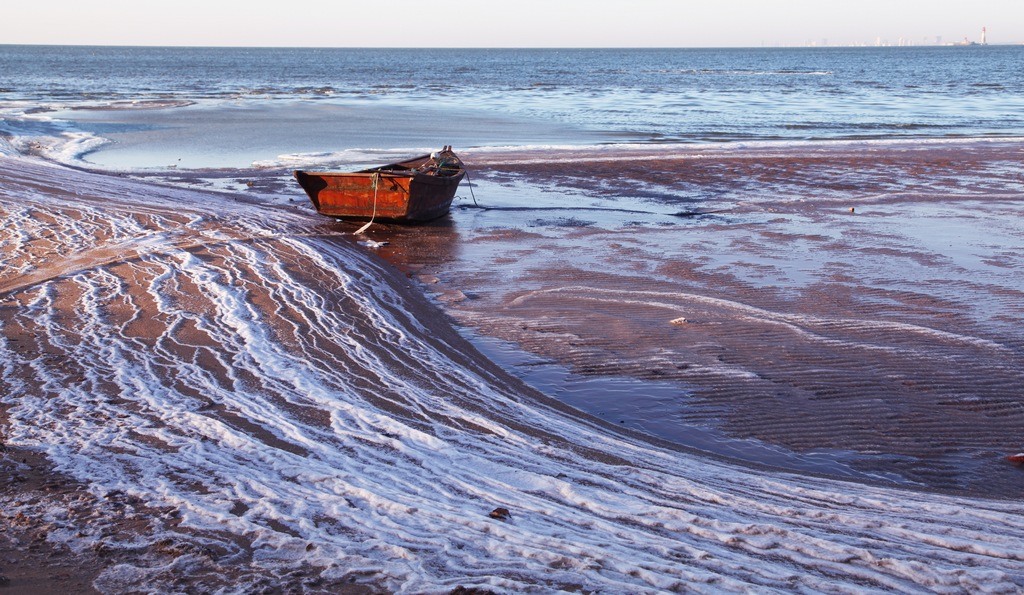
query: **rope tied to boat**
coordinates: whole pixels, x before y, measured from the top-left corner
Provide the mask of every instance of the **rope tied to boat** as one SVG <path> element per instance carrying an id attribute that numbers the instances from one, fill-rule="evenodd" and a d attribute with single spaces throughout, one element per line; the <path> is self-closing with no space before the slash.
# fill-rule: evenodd
<path id="1" fill-rule="evenodd" d="M 461 169 L 463 171 L 475 206 L 479 207 L 470 177 L 468 169 L 459 157 L 453 153 L 451 145 L 446 145 L 441 152 L 431 155 L 432 160 L 436 162 L 437 166 L 437 173 L 441 175 L 445 169 L 449 170 L 453 173 Z"/>
<path id="2" fill-rule="evenodd" d="M 474 203 L 474 206 L 479 207 L 477 200 L 475 197 L 475 193 L 473 190 L 473 185 L 470 179 L 468 169 L 463 164 L 463 170 L 465 174 L 468 188 L 469 187 L 472 199 Z"/>
<path id="3" fill-rule="evenodd" d="M 373 209 L 371 219 L 364 225 L 355 231 L 353 235 L 359 235 L 365 232 L 373 223 L 376 215 L 377 203 L 377 198 L 378 188 L 382 179 L 381 173 L 378 171 L 372 174 L 371 179 L 371 186 L 374 190 L 373 197 Z"/>

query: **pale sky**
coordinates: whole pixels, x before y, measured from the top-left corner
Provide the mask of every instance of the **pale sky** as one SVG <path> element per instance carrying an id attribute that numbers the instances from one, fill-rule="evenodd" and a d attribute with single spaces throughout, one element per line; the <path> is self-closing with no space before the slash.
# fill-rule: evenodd
<path id="1" fill-rule="evenodd" d="M 915 44 L 969 40 L 980 41 L 982 27 L 987 27 L 989 43 L 1024 43 L 1024 0 L 674 0 L 590 0 L 585 2 L 553 0 L 414 0 L 162 0 L 8 0 L 0 11 L 0 44 L 172 45 L 362 47 L 696 47 L 804 45 L 826 41 L 829 45 L 874 44 L 879 40 L 895 45 L 902 39 Z"/>

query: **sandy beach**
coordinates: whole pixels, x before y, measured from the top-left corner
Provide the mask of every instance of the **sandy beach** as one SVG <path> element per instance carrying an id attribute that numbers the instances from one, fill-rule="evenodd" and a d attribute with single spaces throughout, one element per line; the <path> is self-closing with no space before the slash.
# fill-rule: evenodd
<path id="1" fill-rule="evenodd" d="M 350 235 L 352 225 L 317 218 L 302 204 L 268 205 L 249 198 L 72 169 L 22 157 L 0 157 L 0 208 L 7 224 L 1 233 L 3 494 L 0 510 L 7 526 L 0 569 L 9 592 L 164 592 L 447 593 L 463 587 L 500 592 L 701 592 L 878 590 L 1006 593 L 1023 587 L 1018 470 L 1001 457 L 1019 446 L 1020 326 L 1020 179 L 997 173 L 1021 153 L 980 146 L 975 164 L 993 170 L 993 186 L 984 197 L 931 174 L 947 170 L 941 150 L 845 161 L 865 178 L 841 180 L 856 191 L 824 204 L 799 198 L 834 177 L 837 158 L 724 156 L 692 174 L 665 181 L 672 171 L 694 171 L 691 159 L 634 154 L 596 165 L 559 163 L 528 156 L 474 161 L 481 209 L 463 196 L 451 219 L 421 228 L 373 227 L 367 238 L 390 243 L 371 251 Z M 588 394 L 561 400 L 539 393 L 479 353 L 452 325 L 451 320 L 591 377 L 624 377 L 678 386 L 678 413 L 646 415 L 642 390 L 614 416 L 586 413 Z M 805 173 L 791 195 L 736 202 L 722 181 L 747 180 L 789 168 Z M 542 173 L 575 199 L 569 204 L 508 204 Z M 658 192 L 722 193 L 681 217 L 657 201 Z M 731 448 L 749 438 L 789 453 L 780 461 L 738 460 Z M 863 181 L 890 168 L 924 172 L 894 193 Z M 605 193 L 650 196 L 645 213 L 605 209 Z M 723 444 L 687 445 L 685 427 L 715 428 Z M 938 220 L 950 230 L 937 241 L 957 249 L 924 249 Z M 954 225 L 969 216 L 970 239 Z"/>
<path id="2" fill-rule="evenodd" d="M 513 343 L 584 376 L 652 381 L 651 398 L 639 384 L 622 407 L 596 395 L 567 395 L 574 405 L 630 427 L 727 456 L 801 469 L 982 496 L 1016 497 L 1024 485 L 1021 472 L 1003 459 L 1021 448 L 1020 386 L 1024 386 L 1021 327 L 1022 181 L 1015 166 L 1024 156 L 1018 144 L 966 143 L 951 145 L 910 144 L 869 151 L 855 143 L 818 151 L 810 147 L 665 156 L 665 151 L 637 149 L 609 159 L 589 159 L 585 152 L 551 162 L 524 155 L 491 164 L 483 157 L 477 177 L 515 188 L 518 180 L 545 180 L 530 196 L 568 194 L 564 201 L 523 205 L 490 189 L 494 210 L 467 208 L 455 228 L 392 229 L 373 237 L 394 242 L 380 253 L 421 277 L 459 323 Z M 619 212 L 600 197 L 635 196 L 632 208 L 650 211 Z M 716 439 L 686 434 L 709 426 L 722 431 Z M 658 387 L 678 386 L 675 406 Z M 778 446 L 789 452 L 782 457 L 762 445 Z M 692 203 L 662 197 L 699 196 Z M 663 216 L 675 207 L 683 216 Z"/>
<path id="3" fill-rule="evenodd" d="M 124 304 L 98 304 L 111 316 L 109 332 L 131 337 L 138 349 L 159 349 L 160 337 L 169 332 L 155 303 L 148 303 L 139 266 L 147 255 L 167 250 L 216 251 L 229 241 L 256 242 L 242 227 L 200 211 L 179 208 L 174 190 L 109 180 L 48 164 L 5 160 L 0 167 L 6 196 L 2 208 L 6 227 L 0 288 L 5 304 L 2 339 L 5 353 L 3 389 L 8 398 L 0 408 L 0 427 L 5 428 L 0 446 L 0 470 L 2 474 L 4 535 L 0 539 L 0 587 L 12 593 L 212 592 L 242 586 L 248 592 L 370 593 L 377 590 L 345 580 L 319 580 L 299 567 L 286 577 L 270 576 L 252 567 L 253 539 L 227 533 L 215 535 L 182 526 L 183 510 L 175 505 L 154 506 L 135 490 L 103 489 L 74 477 L 47 455 L 83 446 L 61 440 L 24 448 L 12 433 L 12 409 L 25 406 L 15 395 L 43 396 L 80 389 L 88 403 L 70 404 L 45 412 L 61 418 L 88 410 L 104 424 L 124 424 L 105 405 L 124 405 L 136 412 L 147 407 L 144 402 L 135 402 L 76 351 L 88 348 L 88 330 L 79 327 L 83 294 L 75 279 L 92 271 L 110 271 L 134 286 L 125 289 Z M 49 284 L 55 318 L 45 322 L 11 314 L 13 310 L 31 309 L 35 290 Z M 125 428 L 128 433 L 158 449 L 176 449 L 159 439 Z M 213 357 L 201 364 L 221 382 L 230 383 L 231 372 L 216 370 Z M 201 359 L 203 349 L 217 349 L 216 342 L 200 339 L 189 357 Z M 117 570 L 139 565 L 158 575 L 119 574 Z M 176 383 L 173 369 L 156 372 L 160 382 Z M 230 410 L 210 402 L 208 408 L 234 421 Z M 47 426 L 40 410 L 29 420 L 30 425 Z M 125 306 L 139 299 L 139 310 L 126 315 Z M 288 447 L 267 434 L 259 434 L 277 447 Z M 134 192 L 148 196 L 144 202 L 129 198 Z M 194 338 L 197 329 L 178 329 L 183 334 Z M 101 189 L 123 188 L 124 197 Z M 132 369 L 119 369 L 117 373 L 132 376 Z"/>

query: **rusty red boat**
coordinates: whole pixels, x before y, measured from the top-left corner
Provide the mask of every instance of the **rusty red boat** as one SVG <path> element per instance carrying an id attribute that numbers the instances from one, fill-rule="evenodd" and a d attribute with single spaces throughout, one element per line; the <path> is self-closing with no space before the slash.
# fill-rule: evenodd
<path id="1" fill-rule="evenodd" d="M 353 172 L 293 171 L 294 176 L 320 214 L 343 219 L 413 223 L 431 221 L 448 213 L 459 184 L 466 173 L 462 162 L 449 146 L 445 146 L 441 151 L 378 167 Z"/>

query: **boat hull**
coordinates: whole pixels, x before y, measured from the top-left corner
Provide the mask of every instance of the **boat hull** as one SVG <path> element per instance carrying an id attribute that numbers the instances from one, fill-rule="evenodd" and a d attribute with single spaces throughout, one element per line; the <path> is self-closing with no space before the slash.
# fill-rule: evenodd
<path id="1" fill-rule="evenodd" d="M 387 221 L 410 223 L 430 221 L 448 213 L 458 187 L 465 174 L 460 161 L 458 168 L 438 171 L 414 171 L 418 167 L 430 161 L 430 155 L 371 170 L 347 173 L 294 171 L 294 176 L 320 214 L 342 219 Z"/>

